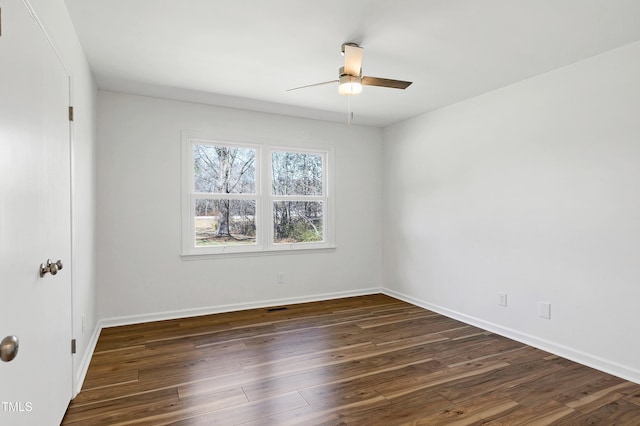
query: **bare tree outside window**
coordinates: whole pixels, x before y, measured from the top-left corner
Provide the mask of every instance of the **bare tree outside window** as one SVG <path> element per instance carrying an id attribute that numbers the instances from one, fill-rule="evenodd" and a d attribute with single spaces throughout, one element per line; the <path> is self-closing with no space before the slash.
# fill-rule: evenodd
<path id="1" fill-rule="evenodd" d="M 205 246 L 223 244 L 256 244 L 256 201 L 252 199 L 239 199 L 224 194 L 235 195 L 256 194 L 256 149 L 238 147 L 207 145 L 202 145 L 193 145 L 194 165 L 194 189 L 196 193 L 213 195 L 206 198 L 199 198 L 195 200 L 196 240 L 196 246 Z"/>
<path id="2" fill-rule="evenodd" d="M 323 180 L 323 156 L 318 154 L 293 152 L 276 152 L 272 152 L 272 192 L 275 199 L 273 203 L 273 219 L 274 243 L 298 243 L 323 241 L 323 226 L 324 210 L 323 202 L 313 198 L 324 195 Z"/>

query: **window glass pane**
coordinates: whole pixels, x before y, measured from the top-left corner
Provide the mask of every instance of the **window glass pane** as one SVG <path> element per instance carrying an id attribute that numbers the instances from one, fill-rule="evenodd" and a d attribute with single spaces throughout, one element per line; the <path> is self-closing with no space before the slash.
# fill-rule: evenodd
<path id="1" fill-rule="evenodd" d="M 256 244 L 256 200 L 199 199 L 195 203 L 195 243 L 196 247 L 223 245 L 239 245 Z"/>
<path id="2" fill-rule="evenodd" d="M 194 173 L 195 191 L 205 193 L 223 193 L 256 194 L 256 150 L 251 148 L 205 145 L 193 145 L 194 161 Z"/>
<path id="3" fill-rule="evenodd" d="M 273 207 L 274 243 L 287 243 L 318 242 L 323 241 L 323 203 L 315 201 L 311 202 L 299 201 L 276 201 Z"/>
<path id="4" fill-rule="evenodd" d="M 272 152 L 272 190 L 274 195 L 323 195 L 323 156 L 320 154 L 315 154 L 288 152 Z"/>

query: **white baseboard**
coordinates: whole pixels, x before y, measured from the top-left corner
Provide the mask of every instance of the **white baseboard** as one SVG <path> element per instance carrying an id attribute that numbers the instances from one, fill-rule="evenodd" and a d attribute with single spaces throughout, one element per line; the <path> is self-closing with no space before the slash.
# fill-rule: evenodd
<path id="1" fill-rule="evenodd" d="M 583 352 L 569 347 L 493 323 L 436 305 L 383 287 L 380 291 L 387 295 L 466 323 L 545 351 L 553 354 L 636 383 L 640 384 L 640 371 L 630 367 Z"/>
<path id="2" fill-rule="evenodd" d="M 214 314 L 276 306 L 290 304 L 303 303 L 349 297 L 381 293 L 381 289 L 378 287 L 366 289 L 295 297 L 265 300 L 248 303 L 230 304 L 190 309 L 187 309 L 146 314 L 116 317 L 101 320 L 99 325 L 103 328 L 148 322 Z"/>
<path id="3" fill-rule="evenodd" d="M 75 398 L 82 388 L 83 383 L 85 379 L 91 360 L 97 344 L 100 333 L 102 329 L 100 322 L 98 322 L 95 327 L 93 332 L 76 373 L 72 399 Z"/>

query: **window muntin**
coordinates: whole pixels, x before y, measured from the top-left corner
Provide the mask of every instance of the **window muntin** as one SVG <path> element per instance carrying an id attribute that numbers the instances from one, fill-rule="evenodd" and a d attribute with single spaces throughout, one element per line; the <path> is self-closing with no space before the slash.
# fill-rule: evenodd
<path id="1" fill-rule="evenodd" d="M 277 146 L 219 141 L 183 132 L 183 184 L 185 199 L 183 210 L 183 255 L 203 255 L 221 253 L 273 251 L 333 247 L 332 217 L 329 184 L 329 167 L 330 149 L 305 149 Z"/>

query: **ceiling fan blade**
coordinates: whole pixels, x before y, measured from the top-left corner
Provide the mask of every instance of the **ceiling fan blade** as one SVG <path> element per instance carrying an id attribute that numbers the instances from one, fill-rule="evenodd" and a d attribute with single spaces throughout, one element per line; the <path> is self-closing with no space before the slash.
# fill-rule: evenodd
<path id="1" fill-rule="evenodd" d="M 412 84 L 412 82 L 396 80 L 381 78 L 374 77 L 364 76 L 361 82 L 364 85 L 385 87 L 399 89 L 405 89 Z"/>
<path id="2" fill-rule="evenodd" d="M 360 77 L 361 73 L 362 63 L 363 48 L 355 45 L 349 44 L 344 44 L 344 54 L 345 58 L 344 67 L 344 74 Z"/>
<path id="3" fill-rule="evenodd" d="M 325 85 L 335 83 L 336 83 L 340 80 L 332 80 L 330 81 L 322 82 L 309 85 L 302 86 L 288 89 L 285 91 L 291 91 L 306 88 L 317 86 Z"/>

